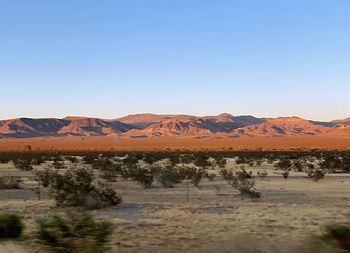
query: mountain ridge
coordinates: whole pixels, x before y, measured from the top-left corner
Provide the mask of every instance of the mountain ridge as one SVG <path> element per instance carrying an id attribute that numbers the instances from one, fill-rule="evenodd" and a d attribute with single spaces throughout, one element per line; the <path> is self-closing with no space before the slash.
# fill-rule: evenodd
<path id="1" fill-rule="evenodd" d="M 134 114 L 114 119 L 105 119 L 90 117 L 70 116 L 63 118 L 20 118 L 0 120 L 0 138 L 21 138 L 44 137 L 48 136 L 53 137 L 76 136 L 112 136 L 124 138 L 138 138 L 161 137 L 167 136 L 176 137 L 206 137 L 210 136 L 231 137 L 237 137 L 246 136 L 250 137 L 259 136 L 271 137 L 294 136 L 329 136 L 350 137 L 350 118 L 323 122 L 304 119 L 296 116 L 288 117 L 266 118 L 259 118 L 249 115 L 244 115 L 234 116 L 228 113 L 224 113 L 214 116 L 199 116 L 180 114 L 155 114 L 146 113 L 142 114 Z"/>

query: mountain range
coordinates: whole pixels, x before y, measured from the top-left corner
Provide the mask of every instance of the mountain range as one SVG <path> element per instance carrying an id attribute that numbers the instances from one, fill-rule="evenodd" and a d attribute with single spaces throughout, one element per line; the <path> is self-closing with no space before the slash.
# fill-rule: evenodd
<path id="1" fill-rule="evenodd" d="M 67 117 L 62 119 L 52 118 L 43 118 L 39 119 L 29 118 L 22 118 L 3 120 L 0 121 L 0 138 L 24 138 L 56 136 L 113 136 L 123 138 L 138 138 L 161 137 L 169 136 L 176 137 L 191 137 L 202 138 L 214 136 L 233 138 L 244 136 L 252 137 L 257 136 L 277 137 L 290 136 L 319 136 L 342 137 L 350 137 L 350 118 L 323 122 L 309 120 L 297 117 L 257 118 L 253 116 L 234 116 L 230 114 L 224 113 L 216 116 L 171 115 L 143 114 L 136 114 L 114 119 L 106 119 L 83 117 Z"/>

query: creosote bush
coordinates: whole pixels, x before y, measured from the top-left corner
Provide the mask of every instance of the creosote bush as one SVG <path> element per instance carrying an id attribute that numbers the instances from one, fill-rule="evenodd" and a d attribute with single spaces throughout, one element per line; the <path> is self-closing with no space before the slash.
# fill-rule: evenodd
<path id="1" fill-rule="evenodd" d="M 265 170 L 261 170 L 263 171 L 258 171 L 257 174 L 261 179 L 265 179 L 268 175 L 268 172 Z"/>
<path id="2" fill-rule="evenodd" d="M 16 159 L 12 161 L 14 162 L 13 163 L 16 168 L 24 171 L 29 171 L 33 170 L 32 164 L 32 160 L 26 159 Z"/>
<path id="3" fill-rule="evenodd" d="M 44 171 L 45 175 L 44 180 L 46 181 L 41 181 L 43 185 L 48 185 L 50 189 L 50 193 L 54 198 L 58 206 L 80 206 L 88 208 L 102 208 L 108 206 L 114 206 L 119 204 L 122 202 L 122 198 L 112 189 L 101 182 L 95 182 L 93 171 L 84 167 L 68 170 L 61 174 L 60 172 L 53 170 Z"/>
<path id="4" fill-rule="evenodd" d="M 152 168 L 137 166 L 138 165 L 130 167 L 128 168 L 130 169 L 123 173 L 124 176 L 132 179 L 141 184 L 146 188 L 148 188 L 152 187 L 152 185 L 155 179 L 154 172 L 150 169 Z"/>
<path id="5" fill-rule="evenodd" d="M 152 169 L 155 171 L 156 179 L 162 186 L 166 188 L 170 188 L 174 187 L 174 185 L 182 182 L 183 180 L 184 179 L 182 174 L 178 167 L 166 166 L 164 167 L 159 167 Z"/>
<path id="6" fill-rule="evenodd" d="M 261 197 L 261 193 L 255 189 L 255 182 L 251 172 L 248 172 L 243 168 L 237 171 L 222 169 L 220 172 L 223 177 L 231 186 L 239 191 L 241 195 L 247 196 L 251 198 L 259 198 Z"/>
<path id="7" fill-rule="evenodd" d="M 42 170 L 38 170 L 34 171 L 34 175 L 35 175 L 38 182 L 44 187 L 48 187 L 52 178 L 52 171 L 48 168 L 46 168 Z"/>
<path id="8" fill-rule="evenodd" d="M 94 160 L 92 164 L 92 168 L 99 171 L 99 174 L 101 178 L 109 182 L 115 182 L 119 173 L 119 164 L 114 164 L 110 159 L 102 157 L 97 158 L 99 159 Z"/>
<path id="9" fill-rule="evenodd" d="M 24 226 L 23 222 L 21 217 L 15 214 L 0 214 L 0 239 L 11 238 L 16 238 L 20 236 L 21 236 Z"/>
<path id="10" fill-rule="evenodd" d="M 194 186 L 199 187 L 199 184 L 204 176 L 208 178 L 210 181 L 214 180 L 215 175 L 213 174 L 208 174 L 203 168 L 199 168 L 190 166 L 183 166 L 179 168 L 179 172 L 183 180 L 185 179 L 190 181 Z"/>
<path id="11" fill-rule="evenodd" d="M 312 180 L 316 182 L 320 180 L 321 179 L 323 179 L 325 175 L 325 171 L 323 171 L 323 170 L 312 165 L 310 165 L 306 170 L 307 177 Z"/>
<path id="12" fill-rule="evenodd" d="M 343 250 L 345 252 L 350 252 L 350 222 L 345 223 L 333 224 L 332 224 L 325 227 L 325 230 L 322 235 L 318 237 L 318 239 L 327 244 L 333 245 L 335 248 L 339 248 Z"/>
<path id="13" fill-rule="evenodd" d="M 54 249 L 58 252 L 63 252 L 67 253 L 74 252 L 103 252 L 109 248 L 106 247 L 109 237 L 113 231 L 113 224 L 106 221 L 97 221 L 90 215 L 83 213 L 70 213 L 64 216 L 57 215 L 45 217 L 37 220 L 38 229 L 37 234 L 38 239 Z"/>

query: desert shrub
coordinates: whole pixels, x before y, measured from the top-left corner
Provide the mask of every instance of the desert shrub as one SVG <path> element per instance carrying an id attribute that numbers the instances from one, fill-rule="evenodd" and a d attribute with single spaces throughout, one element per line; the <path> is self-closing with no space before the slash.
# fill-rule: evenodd
<path id="1" fill-rule="evenodd" d="M 283 171 L 280 173 L 284 179 L 288 179 L 291 169 L 292 165 L 292 161 L 289 159 L 283 157 L 274 165 L 276 169 Z"/>
<path id="2" fill-rule="evenodd" d="M 157 152 L 158 153 L 144 153 L 143 156 L 142 161 L 143 159 L 146 163 L 151 164 L 152 164 L 163 159 L 164 157 L 165 156 L 161 153 Z M 169 155 L 169 158 L 174 156 Z"/>
<path id="3" fill-rule="evenodd" d="M 79 159 L 77 157 L 73 156 L 67 156 L 64 158 L 72 163 L 78 163 L 79 161 Z"/>
<path id="4" fill-rule="evenodd" d="M 93 161 L 92 166 L 92 168 L 99 171 L 99 176 L 103 179 L 109 182 L 115 182 L 119 173 L 119 167 L 118 169 L 119 164 L 114 164 L 110 159 L 106 158 L 100 158 L 98 159 Z"/>
<path id="5" fill-rule="evenodd" d="M 209 160 L 209 156 L 208 156 L 205 154 L 198 154 L 195 160 L 193 161 L 196 166 L 201 167 L 209 167 L 211 164 Z"/>
<path id="6" fill-rule="evenodd" d="M 32 165 L 31 160 L 27 159 L 15 159 L 17 160 L 13 160 L 13 163 L 16 168 L 24 171 L 31 171 L 33 169 Z"/>
<path id="7" fill-rule="evenodd" d="M 122 202 L 122 198 L 112 189 L 106 185 L 100 182 L 94 182 L 94 175 L 92 171 L 83 167 L 66 171 L 65 173 L 61 174 L 57 171 L 49 171 L 48 173 L 50 192 L 58 206 L 81 206 L 89 208 L 101 208 L 107 206 L 114 206 L 119 204 Z"/>
<path id="8" fill-rule="evenodd" d="M 341 157 L 337 156 L 333 155 L 335 156 L 328 156 L 324 157 L 322 162 L 320 163 L 320 167 L 322 170 L 326 170 L 330 172 L 330 173 L 334 173 L 342 170 L 343 166 L 343 159 L 342 161 Z"/>
<path id="9" fill-rule="evenodd" d="M 17 176 L 1 176 L 0 179 L 0 189 L 20 189 L 22 188 L 21 184 L 23 181 L 21 177 Z"/>
<path id="10" fill-rule="evenodd" d="M 300 160 L 297 160 L 293 162 L 293 165 L 296 171 L 301 172 L 302 172 L 305 166 L 305 163 L 304 162 Z"/>
<path id="11" fill-rule="evenodd" d="M 83 157 L 83 162 L 86 164 L 92 164 L 94 160 L 98 158 L 98 155 L 93 153 L 87 153 L 89 154 L 85 154 Z"/>
<path id="12" fill-rule="evenodd" d="M 65 169 L 66 167 L 63 161 L 59 161 L 55 160 L 52 164 L 52 166 L 53 168 L 58 170 L 61 169 Z"/>
<path id="13" fill-rule="evenodd" d="M 267 171 L 265 170 L 261 170 L 263 171 L 258 171 L 257 174 L 261 179 L 265 179 L 268 175 Z"/>
<path id="14" fill-rule="evenodd" d="M 216 176 L 216 174 L 207 172 L 205 172 L 205 177 L 210 181 L 214 181 L 214 180 Z"/>
<path id="15" fill-rule="evenodd" d="M 350 252 L 350 223 L 348 222 L 349 223 L 332 224 L 325 227 L 325 230 L 322 235 L 318 237 L 321 241 L 326 243 L 327 244 L 333 245 L 347 252 Z"/>
<path id="16" fill-rule="evenodd" d="M 194 161 L 195 159 L 194 155 L 193 154 L 185 153 L 187 154 L 182 154 L 180 157 L 180 162 L 183 163 L 190 163 Z"/>
<path id="17" fill-rule="evenodd" d="M 41 156 L 36 156 L 35 158 L 31 160 L 31 164 L 34 165 L 42 165 L 40 164 L 44 163 L 44 158 Z"/>
<path id="18" fill-rule="evenodd" d="M 220 167 L 221 168 L 225 168 L 225 167 L 227 163 L 227 159 L 225 158 L 217 158 L 216 161 L 216 165 Z"/>
<path id="19" fill-rule="evenodd" d="M 244 164 L 249 163 L 249 161 L 247 157 L 245 156 L 238 156 L 236 162 L 236 164 Z"/>
<path id="20" fill-rule="evenodd" d="M 184 176 L 181 172 L 181 170 L 177 167 L 167 166 L 163 166 L 165 167 L 153 167 L 152 169 L 156 179 L 162 186 L 166 188 L 170 188 L 174 187 L 174 185 L 182 182 L 184 178 Z"/>
<path id="21" fill-rule="evenodd" d="M 55 154 L 51 157 L 51 159 L 54 163 L 55 162 L 63 162 L 64 160 L 63 156 L 59 153 Z"/>
<path id="22" fill-rule="evenodd" d="M 147 188 L 151 187 L 155 179 L 155 176 L 153 172 L 150 168 L 146 167 L 147 168 L 135 165 L 130 167 L 129 168 L 129 169 L 124 175 L 141 184 L 145 187 Z"/>
<path id="23" fill-rule="evenodd" d="M 288 170 L 286 170 L 281 173 L 283 178 L 286 179 L 288 179 L 290 171 Z"/>
<path id="24" fill-rule="evenodd" d="M 170 157 L 169 155 L 169 160 L 173 167 L 174 166 L 177 164 L 181 163 L 181 157 L 178 155 L 171 155 Z"/>
<path id="25" fill-rule="evenodd" d="M 111 167 L 113 166 L 113 162 L 109 159 L 101 156 L 99 156 L 98 159 L 93 160 L 91 164 L 93 169 L 98 170 L 103 170 L 109 167 Z"/>
<path id="26" fill-rule="evenodd" d="M 282 170 L 287 170 L 292 166 L 292 162 L 289 159 L 283 158 L 282 159 L 278 161 L 275 165 L 276 168 Z"/>
<path id="27" fill-rule="evenodd" d="M 325 175 L 325 171 L 323 171 L 323 170 L 312 165 L 308 166 L 308 167 L 305 172 L 306 172 L 308 178 L 316 182 L 320 180 L 321 179 L 323 179 Z"/>
<path id="28" fill-rule="evenodd" d="M 213 179 L 213 176 L 208 174 L 207 174 L 205 170 L 201 168 L 185 166 L 181 166 L 183 167 L 179 167 L 175 169 L 178 170 L 178 175 L 179 173 L 181 177 L 180 179 L 181 181 L 180 182 L 185 179 L 190 181 L 194 186 L 198 187 L 203 177 L 203 176 L 207 176 L 209 178 Z"/>
<path id="29" fill-rule="evenodd" d="M 38 170 L 34 171 L 34 175 L 36 176 L 36 180 L 44 187 L 48 187 L 50 183 L 54 179 L 54 175 L 56 175 L 48 168 L 43 169 L 45 170 Z"/>
<path id="30" fill-rule="evenodd" d="M 131 167 L 135 166 L 138 162 L 140 160 L 144 157 L 142 156 L 144 155 L 138 154 L 129 153 L 125 159 L 124 158 L 123 162 L 127 167 Z"/>
<path id="31" fill-rule="evenodd" d="M 257 159 L 255 162 L 256 166 L 259 167 L 262 165 L 263 160 L 261 159 Z"/>
<path id="32" fill-rule="evenodd" d="M 248 172 L 243 168 L 238 171 L 234 172 L 231 170 L 222 169 L 220 172 L 223 177 L 231 186 L 239 191 L 241 195 L 247 196 L 251 198 L 259 198 L 261 197 L 261 193 L 255 189 L 255 182 L 251 172 Z"/>
<path id="33" fill-rule="evenodd" d="M 57 215 L 45 217 L 37 220 L 38 229 L 37 234 L 38 239 L 59 252 L 103 252 L 107 249 L 106 244 L 113 231 L 113 224 L 106 221 L 97 221 L 91 216 L 84 213 L 70 213 L 65 216 L 59 216 Z"/>
<path id="34" fill-rule="evenodd" d="M 15 214 L 0 214 L 0 239 L 9 238 L 15 238 L 19 237 L 22 233 L 24 226 L 23 222 L 21 217 Z"/>

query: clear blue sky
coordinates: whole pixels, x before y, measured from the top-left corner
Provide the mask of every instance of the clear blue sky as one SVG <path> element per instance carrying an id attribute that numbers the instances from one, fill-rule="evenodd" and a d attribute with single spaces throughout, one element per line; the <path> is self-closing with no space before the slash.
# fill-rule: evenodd
<path id="1" fill-rule="evenodd" d="M 213 115 L 226 112 L 236 115 L 251 114 L 259 117 L 296 115 L 310 119 L 325 120 L 350 117 L 350 1 L 346 0 L 143 0 L 0 0 L 0 118 L 27 117 L 63 117 L 69 115 L 79 115 L 112 118 L 132 113 L 150 112 L 155 113 L 181 113 L 201 115 Z"/>

